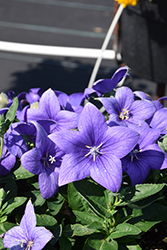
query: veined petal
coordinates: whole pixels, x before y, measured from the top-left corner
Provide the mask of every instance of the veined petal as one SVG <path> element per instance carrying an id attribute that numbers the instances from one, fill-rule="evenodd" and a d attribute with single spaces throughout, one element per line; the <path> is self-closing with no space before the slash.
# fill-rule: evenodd
<path id="1" fill-rule="evenodd" d="M 31 236 L 31 232 L 34 227 L 36 226 L 36 218 L 33 205 L 32 204 L 31 200 L 29 200 L 26 206 L 25 212 L 21 220 L 20 225 L 21 228 L 24 233 L 25 238 L 28 240 L 32 240 Z"/>
<path id="2" fill-rule="evenodd" d="M 56 115 L 57 117 L 57 114 L 60 110 L 60 104 L 58 98 L 52 89 L 47 89 L 49 90 L 45 91 L 41 97 L 39 104 L 39 108 L 40 112 L 45 114 L 45 120 L 46 118 L 49 119 L 53 119 L 53 121 Z"/>
<path id="3" fill-rule="evenodd" d="M 149 165 L 146 159 L 146 158 L 143 160 L 134 159 L 134 161 L 130 161 L 130 159 L 127 166 L 127 172 L 131 180 L 131 182 L 133 186 L 137 184 L 142 184 L 148 175 L 150 171 Z"/>
<path id="4" fill-rule="evenodd" d="M 32 232 L 32 236 L 34 239 L 35 240 L 32 248 L 34 250 L 42 250 L 47 243 L 54 237 L 52 233 L 50 231 L 43 227 L 37 227 L 33 228 Z"/>
<path id="5" fill-rule="evenodd" d="M 47 199 L 51 197 L 57 192 L 59 188 L 58 183 L 58 176 L 59 178 L 58 174 L 53 171 L 52 171 L 49 175 L 47 171 L 43 171 L 39 176 L 39 187 L 43 198 L 46 199 Z"/>
<path id="6" fill-rule="evenodd" d="M 23 154 L 21 158 L 21 162 L 24 168 L 28 170 L 30 172 L 36 175 L 39 175 L 43 170 L 43 165 L 40 160 L 41 160 L 42 156 L 41 152 L 36 148 L 34 148 L 30 150 Z"/>
<path id="7" fill-rule="evenodd" d="M 150 126 L 153 128 L 157 128 L 162 130 L 160 131 L 166 130 L 167 126 L 167 109 L 163 108 L 164 109 L 158 109 L 160 110 L 156 111 L 150 123 Z"/>
<path id="8" fill-rule="evenodd" d="M 59 112 L 56 117 L 56 121 L 57 125 L 56 130 L 59 131 L 57 130 L 68 129 L 73 129 L 77 127 L 78 119 L 78 114 L 74 112 L 63 110 Z"/>
<path id="9" fill-rule="evenodd" d="M 150 168 L 155 169 L 161 169 L 161 167 L 164 161 L 165 157 L 164 151 L 163 153 L 162 151 L 157 144 L 152 144 L 154 145 L 150 145 L 144 148 L 143 153 L 141 150 L 141 154 L 143 158 L 144 156 L 147 161 Z"/>
<path id="10" fill-rule="evenodd" d="M 131 114 L 132 114 L 134 119 L 145 120 L 149 119 L 154 113 L 156 110 L 156 109 L 154 105 L 151 101 L 145 100 L 136 100 L 138 101 L 134 101 L 131 107 Z"/>
<path id="11" fill-rule="evenodd" d="M 102 98 L 97 98 L 97 100 L 99 100 L 101 102 L 108 113 L 117 117 L 117 118 L 119 117 L 119 113 L 121 110 L 118 102 L 117 99 L 116 99 L 113 97 L 100 97 Z"/>
<path id="12" fill-rule="evenodd" d="M 139 135 L 136 131 L 133 130 L 126 127 L 118 126 L 115 126 L 108 128 L 102 140 L 103 146 L 103 152 L 105 152 L 105 154 L 112 154 L 118 157 L 119 158 L 121 158 L 125 156 L 134 148 L 138 141 L 140 136 Z"/>
<path id="13" fill-rule="evenodd" d="M 118 158 L 113 155 L 112 155 L 105 154 L 100 157 L 97 158 L 97 161 L 94 162 L 90 170 L 90 174 L 92 178 L 93 179 L 98 183 L 104 187 L 108 189 L 113 192 L 118 192 L 119 189 L 121 185 L 122 179 L 122 166 L 121 162 Z"/>
<path id="14" fill-rule="evenodd" d="M 20 244 L 21 240 L 25 240 L 23 239 L 27 240 L 21 227 L 19 226 L 17 226 L 10 229 L 10 230 L 6 232 L 3 240 L 3 243 L 6 248 L 10 248 L 14 246 L 16 246 Z"/>
<path id="15" fill-rule="evenodd" d="M 89 103 L 84 107 L 84 108 L 81 114 L 79 121 L 78 127 L 80 132 L 83 132 L 85 137 L 87 141 L 91 140 L 92 142 L 92 144 L 96 144 L 103 136 L 103 135 L 107 129 L 107 124 L 105 118 L 102 114 L 93 104 Z"/>
<path id="16" fill-rule="evenodd" d="M 61 130 L 63 131 L 59 131 L 54 133 L 53 132 L 51 138 L 61 150 L 67 154 L 70 153 L 75 153 L 81 150 L 85 149 L 85 145 L 87 145 L 87 140 L 86 142 L 85 137 L 83 133 L 82 134 L 78 131 L 69 130 L 71 131 Z"/>
<path id="17" fill-rule="evenodd" d="M 90 175 L 90 169 L 93 161 L 91 157 L 87 157 L 83 155 L 83 153 L 80 154 L 78 153 L 74 154 L 68 154 L 64 156 L 60 170 L 59 177 L 59 186 L 61 186 L 67 184 L 71 182 L 80 180 L 85 178 Z"/>
<path id="18" fill-rule="evenodd" d="M 128 109 L 129 109 L 134 101 L 134 95 L 131 89 L 127 87 L 123 86 L 123 87 L 118 88 L 116 92 L 115 97 L 117 100 L 119 104 L 121 109 L 125 108 Z"/>

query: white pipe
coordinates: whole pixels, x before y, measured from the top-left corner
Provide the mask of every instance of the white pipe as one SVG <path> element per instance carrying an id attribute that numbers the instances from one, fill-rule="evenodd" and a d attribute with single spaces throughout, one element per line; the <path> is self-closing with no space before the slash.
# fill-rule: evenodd
<path id="1" fill-rule="evenodd" d="M 0 41 L 0 51 L 14 52 L 21 53 L 36 54 L 54 56 L 61 56 L 74 57 L 93 58 L 97 58 L 101 55 L 101 51 L 100 49 L 86 48 L 66 47 L 60 46 L 56 46 L 36 45 L 30 44 L 16 43 L 12 42 Z M 115 54 L 114 50 L 106 50 L 103 54 L 103 58 L 112 60 L 115 58 Z"/>
<path id="2" fill-rule="evenodd" d="M 112 34 L 119 19 L 122 13 L 123 9 L 124 9 L 123 4 L 121 4 L 118 9 L 113 19 L 109 28 L 106 36 L 104 40 L 103 44 L 101 48 L 101 52 L 98 58 L 97 59 L 95 64 L 89 81 L 88 88 L 91 88 L 94 82 L 99 68 L 104 54 L 106 51 L 107 46 L 111 38 Z"/>

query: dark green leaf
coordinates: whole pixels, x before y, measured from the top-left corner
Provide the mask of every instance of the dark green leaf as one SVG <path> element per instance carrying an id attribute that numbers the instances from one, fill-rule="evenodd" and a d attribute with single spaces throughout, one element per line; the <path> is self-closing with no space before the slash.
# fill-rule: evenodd
<path id="1" fill-rule="evenodd" d="M 90 236 L 86 241 L 84 245 L 83 250 L 118 250 L 118 246 L 117 242 L 113 240 L 109 242 L 105 240 L 104 235 L 102 234 L 94 234 Z"/>
<path id="2" fill-rule="evenodd" d="M 107 206 L 106 201 L 103 190 L 101 186 L 92 182 L 87 179 L 83 179 L 85 180 L 78 181 L 74 183 L 74 186 L 78 192 L 82 195 L 89 204 L 89 206 L 93 209 L 95 213 L 99 214 L 101 216 L 105 217 L 109 217 L 111 216 L 110 211 L 109 211 Z"/>
<path id="3" fill-rule="evenodd" d="M 96 229 L 91 229 L 87 226 L 83 226 L 80 224 L 76 224 L 72 225 L 66 225 L 63 231 L 63 233 L 66 237 L 70 237 L 79 236 L 89 235 L 95 232 Z"/>
<path id="4" fill-rule="evenodd" d="M 71 243 L 69 239 L 62 235 L 59 240 L 59 244 L 60 246 L 59 250 L 71 250 L 72 248 L 72 247 Z"/>
<path id="5" fill-rule="evenodd" d="M 26 197 L 16 197 L 14 198 L 13 198 L 7 201 L 2 207 L 2 214 L 4 214 L 8 215 L 16 208 L 22 205 L 27 199 Z"/>
<path id="6" fill-rule="evenodd" d="M 123 224 L 118 224 L 115 229 L 114 232 L 111 233 L 109 237 L 110 239 L 114 239 L 129 235 L 137 235 L 141 233 L 141 230 L 137 227 L 133 225 L 126 223 L 121 223 Z"/>
<path id="7" fill-rule="evenodd" d="M 40 215 L 36 214 L 37 221 L 37 225 L 39 226 L 43 226 L 52 230 L 55 230 L 56 229 L 58 225 L 57 220 L 53 217 L 49 215 L 44 214 Z"/>
<path id="8" fill-rule="evenodd" d="M 73 210 L 74 213 L 82 224 L 89 225 L 94 222 L 97 222 L 101 224 L 103 228 L 104 220 L 102 218 L 96 215 L 91 214 L 84 212 L 79 211 L 75 211 Z"/>
<path id="9" fill-rule="evenodd" d="M 57 195 L 52 197 L 52 198 L 47 201 L 48 206 L 49 210 L 52 215 L 56 215 L 60 210 L 63 205 L 63 204 L 65 200 L 63 196 L 59 193 Z"/>
<path id="10" fill-rule="evenodd" d="M 160 184 L 142 184 L 136 185 L 129 190 L 127 195 L 125 197 L 125 201 L 120 204 L 120 206 L 127 205 L 127 204 L 131 204 L 140 200 L 142 200 L 148 197 L 157 193 L 161 190 L 162 190 L 164 186 L 166 186 L 165 182 Z"/>

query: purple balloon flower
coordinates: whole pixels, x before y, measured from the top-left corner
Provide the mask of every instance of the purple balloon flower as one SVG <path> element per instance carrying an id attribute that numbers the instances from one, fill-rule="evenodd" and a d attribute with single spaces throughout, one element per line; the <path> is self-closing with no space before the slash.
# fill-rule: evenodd
<path id="1" fill-rule="evenodd" d="M 52 139 L 52 135 L 48 136 L 47 135 L 47 134 L 41 125 L 36 122 L 33 122 L 36 128 L 36 133 L 35 148 L 32 149 L 23 154 L 21 158 L 21 162 L 24 168 L 28 170 L 30 172 L 36 175 L 39 175 L 39 187 L 43 198 L 46 199 L 50 198 L 52 196 L 58 191 L 59 187 L 58 183 L 59 171 L 62 159 L 63 153 L 56 145 L 53 141 Z"/>
<path id="2" fill-rule="evenodd" d="M 10 153 L 6 146 L 4 144 L 3 149 L 3 151 L 0 162 L 0 175 L 7 175 L 11 170 L 14 166 L 16 162 L 16 157 Z"/>
<path id="3" fill-rule="evenodd" d="M 92 87 L 97 93 L 99 97 L 99 92 L 101 95 L 103 94 L 111 91 L 128 75 L 128 70 L 130 69 L 126 66 L 119 68 L 114 74 L 111 79 L 102 79 L 98 80 L 92 84 L 94 85 Z"/>
<path id="4" fill-rule="evenodd" d="M 53 134 L 55 143 L 67 154 L 63 158 L 59 176 L 59 185 L 61 186 L 65 184 L 85 178 L 90 175 L 94 180 L 106 188 L 114 192 L 118 191 L 120 187 L 122 179 L 122 167 L 120 159 L 131 151 L 136 144 L 139 138 L 138 133 L 128 128 L 117 126 L 108 128 L 105 118 L 97 108 L 92 104 L 88 103 L 84 108 L 81 114 L 78 127 L 79 131 L 58 131 Z"/>
<path id="5" fill-rule="evenodd" d="M 11 229 L 5 233 L 4 239 L 3 242 L 5 247 L 14 250 L 26 250 L 24 249 L 31 250 L 42 250 L 46 244 L 50 241 L 53 236 L 51 232 L 45 228 L 43 227 L 37 227 L 36 224 L 36 218 L 33 206 L 31 202 L 31 200 L 29 200 L 26 206 L 25 212 L 22 218 L 19 226 L 16 226 Z"/>
<path id="6" fill-rule="evenodd" d="M 135 100 L 134 95 L 134 94 L 130 88 L 126 87 L 122 87 L 116 90 L 115 99 L 114 97 L 106 98 L 98 98 L 102 103 L 104 106 L 106 110 L 110 115 L 109 118 L 109 122 L 111 121 L 123 126 L 128 126 L 129 123 L 139 124 L 145 120 L 149 119 L 153 115 L 156 110 L 155 106 L 154 105 L 151 101 L 147 100 Z"/>
<path id="7" fill-rule="evenodd" d="M 29 124 L 21 122 L 17 122 L 12 124 L 8 132 L 6 133 L 4 138 L 5 144 L 8 148 L 11 153 L 19 158 L 21 158 L 22 154 L 23 154 L 27 151 L 28 151 L 30 145 L 35 142 L 35 140 L 36 130 L 34 125 L 29 123 Z"/>
<path id="8" fill-rule="evenodd" d="M 160 169 L 166 167 L 166 164 L 163 164 L 165 159 L 165 155 L 156 143 L 160 135 L 160 131 L 155 129 L 145 128 L 134 126 L 134 129 L 140 134 L 140 138 L 137 145 L 134 148 L 129 154 L 122 159 L 123 171 L 127 172 L 131 180 L 132 185 L 141 184 L 145 180 L 148 175 L 150 171 L 150 169 Z"/>
<path id="9" fill-rule="evenodd" d="M 29 108 L 27 111 L 27 121 L 36 121 L 40 122 L 43 127 L 48 131 L 48 127 L 52 126 L 50 133 L 54 131 L 55 130 L 68 129 L 72 129 L 76 127 L 77 125 L 77 121 L 78 115 L 74 112 L 67 111 L 65 110 L 61 110 L 60 104 L 58 99 L 56 95 L 52 89 L 49 89 L 43 93 L 39 102 L 39 107 L 38 109 L 34 108 Z"/>

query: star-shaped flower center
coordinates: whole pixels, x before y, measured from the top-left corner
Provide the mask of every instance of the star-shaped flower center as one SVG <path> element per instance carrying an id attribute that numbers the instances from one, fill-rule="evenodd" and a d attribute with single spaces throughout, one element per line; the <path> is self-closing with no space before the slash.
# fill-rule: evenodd
<path id="1" fill-rule="evenodd" d="M 55 156 L 49 155 L 47 151 L 46 156 L 42 157 L 42 161 L 45 168 L 47 167 L 51 169 L 50 164 L 54 164 L 52 163 L 56 162 Z"/>
<path id="2" fill-rule="evenodd" d="M 123 108 L 121 113 L 120 111 L 119 118 L 122 120 L 128 120 L 129 118 L 129 109 L 128 111 L 125 107 L 124 110 Z"/>
<path id="3" fill-rule="evenodd" d="M 25 240 L 21 240 L 21 245 L 20 243 L 21 248 L 23 248 L 25 250 L 31 250 L 33 246 L 34 242 L 32 241 L 30 241 L 26 242 Z"/>
<path id="4" fill-rule="evenodd" d="M 99 150 L 103 143 L 102 143 L 98 146 L 91 146 L 93 147 L 86 145 L 85 144 L 86 148 L 90 149 L 89 152 L 84 156 L 88 157 L 86 156 L 91 155 L 93 156 L 93 161 L 95 161 L 97 155 L 100 154 L 104 154 L 99 151 Z"/>

